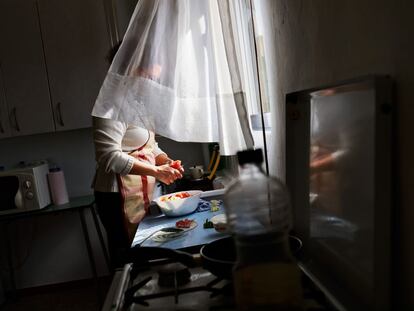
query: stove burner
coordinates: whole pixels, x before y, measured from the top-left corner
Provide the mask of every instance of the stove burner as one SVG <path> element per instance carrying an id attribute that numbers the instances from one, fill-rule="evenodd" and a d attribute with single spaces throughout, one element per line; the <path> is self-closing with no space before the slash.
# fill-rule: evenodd
<path id="1" fill-rule="evenodd" d="M 232 289 L 231 283 L 227 283 L 221 287 L 214 287 L 219 283 L 223 281 L 222 279 L 216 278 L 204 285 L 191 287 L 186 287 L 180 288 L 176 287 L 172 289 L 155 293 L 143 295 L 138 295 L 138 290 L 151 280 L 151 277 L 148 277 L 143 280 L 139 282 L 127 290 L 125 294 L 125 302 L 124 306 L 129 307 L 132 303 L 139 304 L 145 306 L 151 305 L 146 301 L 170 296 L 174 297 L 175 304 L 179 303 L 178 299 L 180 295 L 191 293 L 198 293 L 205 292 L 210 293 L 210 299 L 213 299 L 218 296 L 226 297 L 230 297 L 229 295 Z"/>
<path id="2" fill-rule="evenodd" d="M 193 267 L 188 269 L 180 263 L 168 264 L 164 262 L 152 267 L 136 265 L 131 268 L 132 264 L 127 264 L 123 271 L 118 271 L 113 282 L 119 280 L 114 288 L 115 294 L 111 293 L 110 299 L 104 304 L 110 307 L 101 310 L 154 310 L 158 311 L 185 310 L 198 310 L 202 311 L 213 310 L 235 310 L 232 280 L 218 278 L 201 267 Z M 319 288 L 306 274 L 302 274 L 305 306 L 304 311 L 332 311 L 340 310 Z"/>
<path id="3" fill-rule="evenodd" d="M 172 263 L 164 265 L 157 270 L 158 274 L 158 285 L 161 287 L 174 287 L 181 286 L 190 282 L 191 273 L 188 268 L 184 265 L 180 263 L 176 262 L 177 263 Z"/>

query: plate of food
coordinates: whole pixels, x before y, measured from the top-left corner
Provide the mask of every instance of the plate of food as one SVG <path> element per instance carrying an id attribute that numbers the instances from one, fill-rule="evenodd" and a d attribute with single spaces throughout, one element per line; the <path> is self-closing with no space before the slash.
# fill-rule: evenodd
<path id="1" fill-rule="evenodd" d="M 190 230 L 194 229 L 197 225 L 196 221 L 192 219 L 185 218 L 185 219 L 178 220 L 175 224 L 175 226 L 167 227 L 161 229 L 152 234 L 151 238 L 153 241 L 162 243 L 180 237 L 185 233 Z"/>

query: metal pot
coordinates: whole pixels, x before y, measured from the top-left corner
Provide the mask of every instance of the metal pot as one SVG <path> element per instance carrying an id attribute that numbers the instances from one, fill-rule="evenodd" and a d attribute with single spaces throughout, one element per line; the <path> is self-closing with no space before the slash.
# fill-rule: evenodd
<path id="1" fill-rule="evenodd" d="M 235 264 L 237 255 L 234 241 L 233 237 L 227 237 L 212 242 L 203 246 L 200 251 L 203 267 L 215 275 L 219 277 L 227 279 L 231 279 L 232 277 L 233 268 Z M 302 247 L 302 243 L 300 239 L 294 236 L 289 235 L 289 242 L 291 251 L 294 256 L 298 254 Z"/>
<path id="2" fill-rule="evenodd" d="M 219 278 L 227 279 L 231 279 L 233 270 L 236 260 L 236 250 L 233 237 L 226 237 L 221 239 L 211 242 L 203 246 L 200 251 L 201 262 L 203 267 Z M 127 251 L 125 258 L 125 263 L 143 264 L 149 261 L 163 259 L 169 259 L 177 261 L 189 267 L 197 266 L 197 256 L 181 251 L 171 249 L 156 247 L 141 247 L 137 246 Z M 298 254 L 302 247 L 302 243 L 299 238 L 289 235 L 289 242 L 291 251 L 294 256 Z"/>

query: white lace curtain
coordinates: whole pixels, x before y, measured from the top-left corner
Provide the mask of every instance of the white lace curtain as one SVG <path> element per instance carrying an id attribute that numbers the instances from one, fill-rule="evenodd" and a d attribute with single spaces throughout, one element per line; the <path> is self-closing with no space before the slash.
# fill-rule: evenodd
<path id="1" fill-rule="evenodd" d="M 241 29 L 248 26 L 240 12 L 245 12 L 246 1 L 232 0 L 139 0 L 121 45 L 106 76 L 92 112 L 94 116 L 113 119 L 147 128 L 161 135 L 177 141 L 188 142 L 219 142 L 221 154 L 231 155 L 242 149 L 253 147 L 253 140 L 250 129 L 247 108 L 247 100 L 252 100 L 252 95 L 246 96 L 246 88 L 251 87 L 246 82 L 243 62 L 255 62 L 244 54 L 245 49 L 241 44 L 246 42 Z"/>

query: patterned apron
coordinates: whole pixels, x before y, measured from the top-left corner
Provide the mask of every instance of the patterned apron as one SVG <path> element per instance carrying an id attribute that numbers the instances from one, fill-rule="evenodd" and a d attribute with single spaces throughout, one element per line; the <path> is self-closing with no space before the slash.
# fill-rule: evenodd
<path id="1" fill-rule="evenodd" d="M 118 175 L 117 176 L 119 190 L 121 194 L 125 228 L 131 244 L 139 223 L 143 218 L 148 210 L 155 184 L 155 177 L 142 175 Z M 154 135 L 151 131 L 150 136 L 146 144 L 138 149 L 128 153 L 140 161 L 155 165 L 155 157 L 153 153 L 153 149 L 155 144 Z"/>

